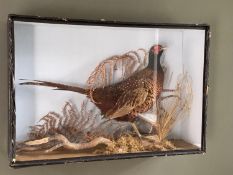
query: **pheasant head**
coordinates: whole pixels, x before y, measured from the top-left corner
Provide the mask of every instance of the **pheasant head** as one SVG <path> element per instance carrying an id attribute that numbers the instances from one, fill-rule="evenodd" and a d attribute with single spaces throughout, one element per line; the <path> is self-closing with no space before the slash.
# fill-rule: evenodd
<path id="1" fill-rule="evenodd" d="M 150 48 L 149 55 L 149 59 L 148 68 L 149 68 L 153 70 L 158 70 L 156 71 L 162 70 L 161 61 L 161 57 L 163 53 L 166 48 L 167 47 L 163 47 L 162 45 L 154 45 Z"/>

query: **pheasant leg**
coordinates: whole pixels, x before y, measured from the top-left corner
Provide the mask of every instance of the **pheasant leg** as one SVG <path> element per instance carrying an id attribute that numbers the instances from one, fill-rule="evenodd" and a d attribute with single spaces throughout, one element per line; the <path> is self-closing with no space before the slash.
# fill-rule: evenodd
<path id="1" fill-rule="evenodd" d="M 162 97 L 161 96 L 159 100 L 160 102 L 168 98 L 174 97 L 179 99 L 181 98 L 177 95 L 167 95 L 169 96 Z"/>
<path id="2" fill-rule="evenodd" d="M 142 136 L 139 131 L 136 125 L 134 124 L 136 123 L 131 123 L 132 126 L 135 132 L 140 139 L 142 138 Z"/>
<path id="3" fill-rule="evenodd" d="M 155 125 L 156 122 L 151 121 L 143 116 L 142 114 L 140 114 L 136 115 L 146 122 L 152 124 L 150 125 Z"/>
<path id="4" fill-rule="evenodd" d="M 163 89 L 162 92 L 174 92 L 178 90 L 175 89 Z"/>

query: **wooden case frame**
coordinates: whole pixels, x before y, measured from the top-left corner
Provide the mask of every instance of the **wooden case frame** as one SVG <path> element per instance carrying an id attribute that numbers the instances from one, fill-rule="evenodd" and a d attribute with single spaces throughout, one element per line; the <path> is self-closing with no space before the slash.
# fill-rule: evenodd
<path id="1" fill-rule="evenodd" d="M 189 154 L 201 154 L 206 152 L 206 129 L 207 107 L 208 85 L 208 78 L 209 56 L 210 27 L 206 24 L 179 24 L 157 23 L 146 23 L 124 22 L 114 21 L 96 20 L 70 19 L 66 18 L 46 17 L 33 16 L 13 15 L 9 15 L 8 20 L 8 44 L 9 66 L 8 68 L 9 72 L 9 116 L 8 131 L 9 129 L 8 144 L 8 152 L 10 164 L 11 167 L 20 167 L 50 164 L 61 164 L 75 162 L 81 162 L 103 160 L 124 159 L 137 158 L 141 157 L 164 156 L 180 155 Z M 200 149 L 184 150 L 165 151 L 161 152 L 159 151 L 151 152 L 133 153 L 121 154 L 107 155 L 93 156 L 73 158 L 66 158 L 55 160 L 44 160 L 26 161 L 20 162 L 15 160 L 16 132 L 15 96 L 14 77 L 15 79 L 15 63 L 14 30 L 14 22 L 16 21 L 35 22 L 40 23 L 63 24 L 81 25 L 102 26 L 125 27 L 135 27 L 156 28 L 154 27 L 165 28 L 200 29 L 205 31 L 205 41 L 204 58 L 203 91 L 203 98 L 202 102 L 203 107 L 202 114 L 202 134 L 201 147 Z"/>

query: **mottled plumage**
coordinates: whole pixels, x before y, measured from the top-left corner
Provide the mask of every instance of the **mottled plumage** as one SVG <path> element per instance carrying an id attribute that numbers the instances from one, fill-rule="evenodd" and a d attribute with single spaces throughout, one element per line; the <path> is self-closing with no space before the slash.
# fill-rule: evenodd
<path id="1" fill-rule="evenodd" d="M 162 92 L 164 79 L 164 72 L 161 65 L 160 60 L 162 54 L 164 49 L 161 45 L 155 45 L 150 48 L 149 54 L 149 59 L 148 66 L 141 70 L 133 74 L 128 78 L 122 81 L 108 86 L 102 87 L 97 88 L 92 91 L 88 89 L 66 85 L 43 81 L 37 81 L 20 83 L 26 85 L 36 85 L 54 87 L 59 90 L 65 90 L 72 91 L 87 95 L 87 97 L 92 99 L 92 100 L 100 110 L 103 115 L 107 118 L 113 119 L 113 118 L 117 119 L 130 120 L 132 119 L 139 113 L 147 112 L 154 104 Z"/>
<path id="2" fill-rule="evenodd" d="M 103 88 L 99 88 L 95 89 L 92 95 L 94 100 L 96 104 L 101 110 L 101 111 L 106 117 L 111 118 L 118 118 L 123 116 L 130 115 L 127 117 L 133 117 L 138 113 L 142 113 L 147 111 L 153 106 L 156 99 L 160 94 L 162 90 L 163 76 L 156 78 L 158 73 L 148 68 L 136 73 L 127 79 L 119 83 L 108 86 Z"/>

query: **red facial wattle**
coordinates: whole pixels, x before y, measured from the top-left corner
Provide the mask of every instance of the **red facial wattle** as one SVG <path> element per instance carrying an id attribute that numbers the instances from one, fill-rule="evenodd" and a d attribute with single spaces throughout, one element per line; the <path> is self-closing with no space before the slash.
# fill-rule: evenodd
<path id="1" fill-rule="evenodd" d="M 156 45 L 155 47 L 154 45 L 153 51 L 154 49 L 154 53 L 159 54 L 159 53 L 161 50 L 161 46 L 160 45 Z"/>

